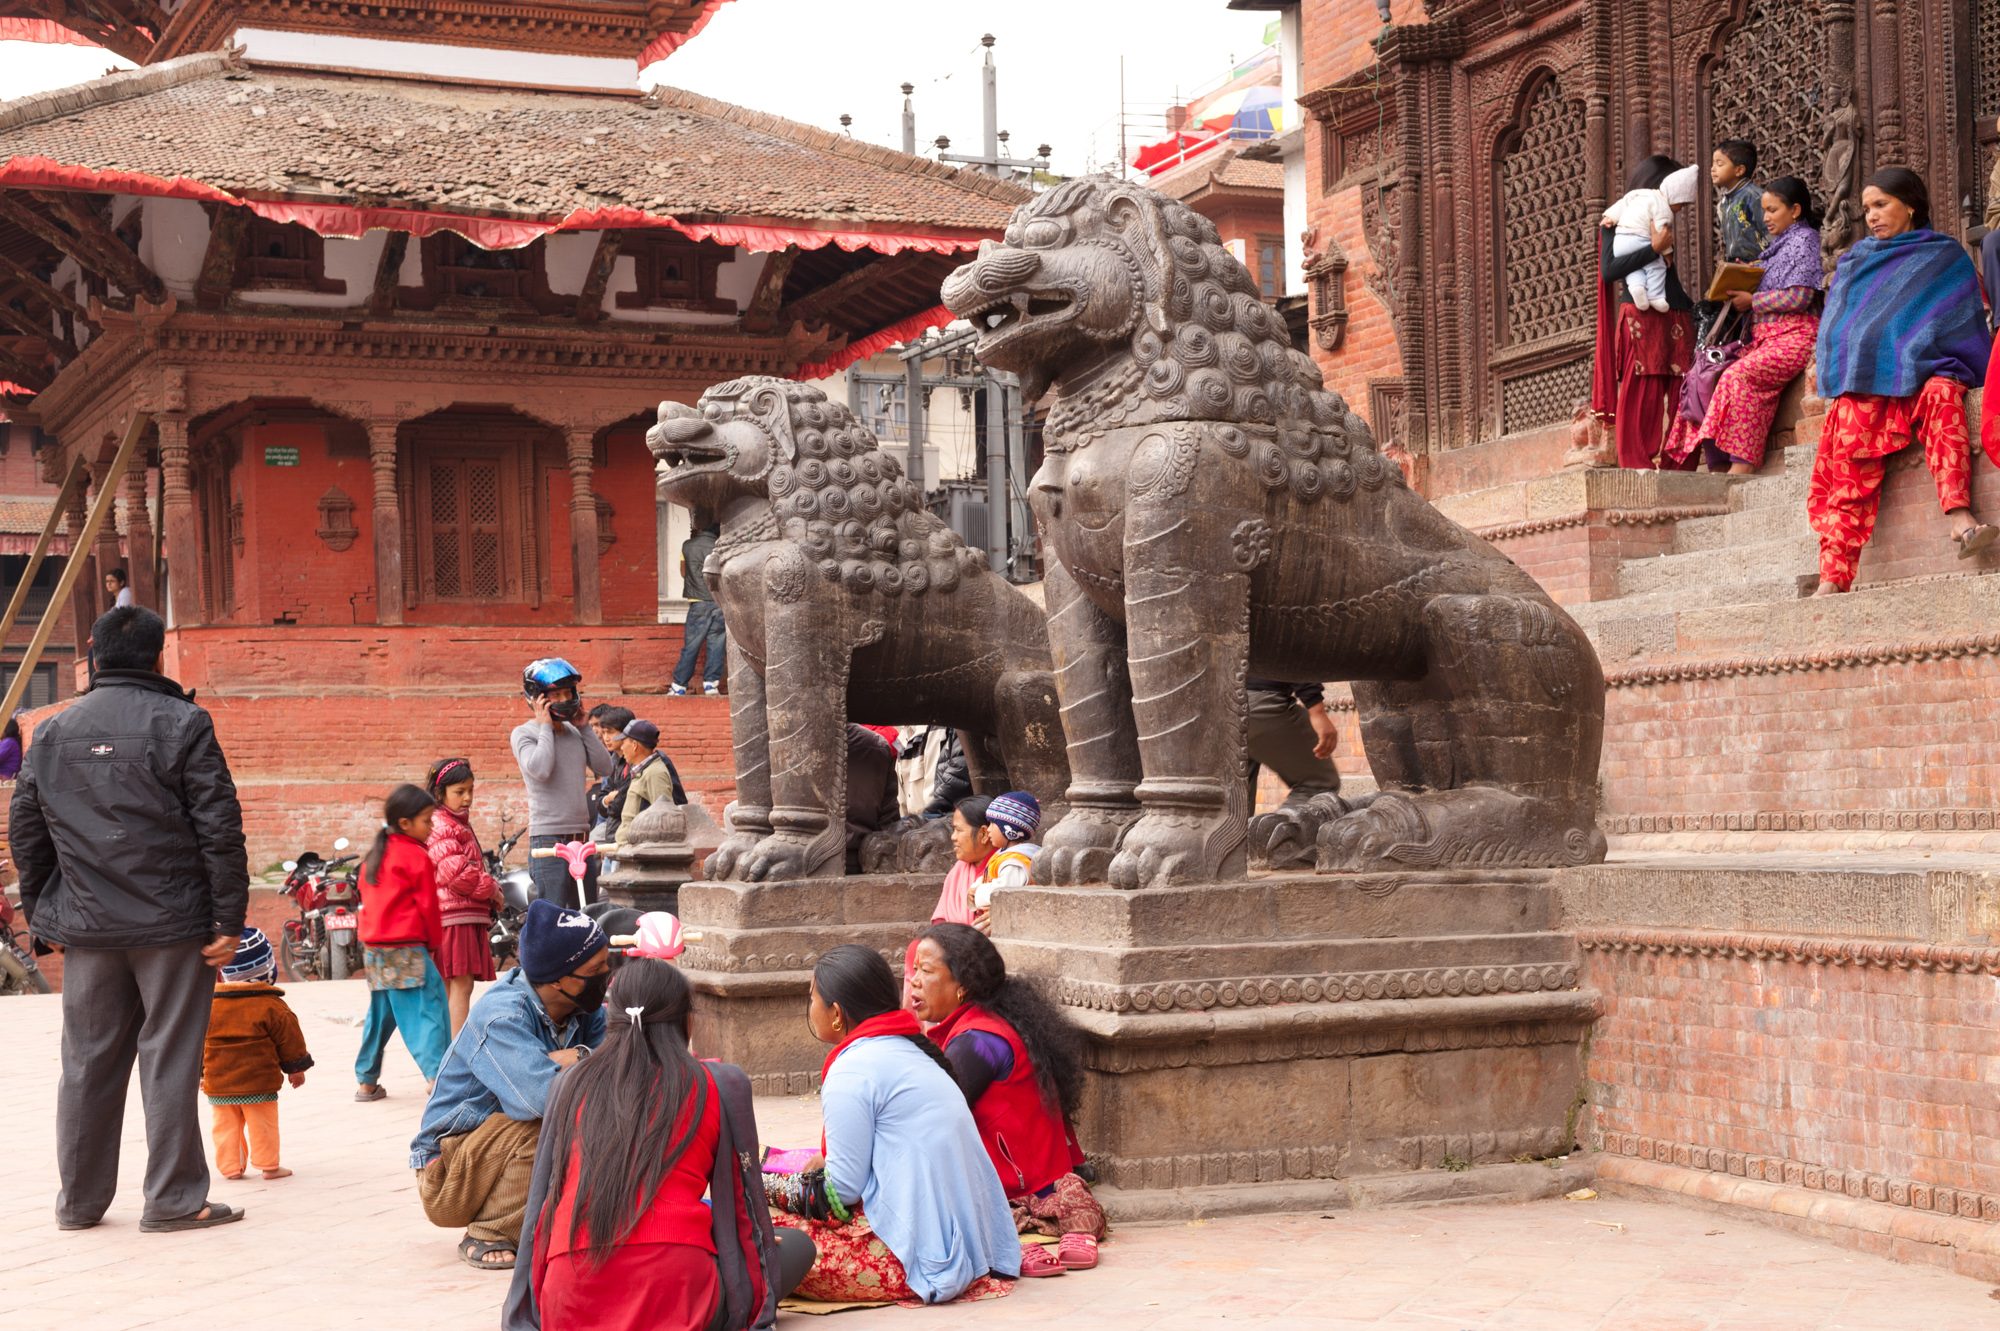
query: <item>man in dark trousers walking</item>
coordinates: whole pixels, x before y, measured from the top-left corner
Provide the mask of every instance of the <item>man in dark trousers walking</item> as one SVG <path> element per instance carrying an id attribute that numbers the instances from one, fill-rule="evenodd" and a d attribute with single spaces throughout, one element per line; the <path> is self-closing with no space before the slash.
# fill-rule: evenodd
<path id="1" fill-rule="evenodd" d="M 11 803 L 10 834 L 29 931 L 38 943 L 64 954 L 62 1068 L 57 1104 L 58 1222 L 62 1229 L 85 1229 L 99 1223 L 114 1197 L 127 1088 L 136 1059 L 146 1116 L 148 1158 L 140 1230 L 150 1232 L 203 1228 L 240 1219 L 243 1212 L 207 1199 L 209 1176 L 198 1107 L 199 1080 L 217 968 L 232 959 L 248 905 L 247 859 L 239 799 L 209 717 L 178 684 L 161 674 L 165 626 L 157 614 L 140 607 L 118 607 L 96 620 L 91 637 L 92 685 L 79 701 L 38 727 Z"/>
<path id="2" fill-rule="evenodd" d="M 723 612 L 708 583 L 704 566 L 719 537 L 719 526 L 706 521 L 700 530 L 682 545 L 683 596 L 689 601 L 682 651 L 674 669 L 669 696 L 687 696 L 700 652 L 706 650 L 703 674 L 703 691 L 706 696 L 718 696 L 725 671 L 726 629 Z"/>

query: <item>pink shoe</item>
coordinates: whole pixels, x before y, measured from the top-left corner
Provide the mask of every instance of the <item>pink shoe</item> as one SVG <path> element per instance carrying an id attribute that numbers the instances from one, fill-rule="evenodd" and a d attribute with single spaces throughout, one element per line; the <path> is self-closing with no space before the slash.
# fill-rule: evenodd
<path id="1" fill-rule="evenodd" d="M 1084 1233 L 1070 1233 L 1062 1236 L 1056 1250 L 1061 1265 L 1068 1270 L 1089 1270 L 1098 1265 L 1098 1243 L 1096 1239 Z"/>
<path id="2" fill-rule="evenodd" d="M 1041 1278 L 1065 1275 L 1068 1268 L 1056 1255 L 1041 1245 L 1023 1243 L 1021 1247 L 1021 1278 Z"/>

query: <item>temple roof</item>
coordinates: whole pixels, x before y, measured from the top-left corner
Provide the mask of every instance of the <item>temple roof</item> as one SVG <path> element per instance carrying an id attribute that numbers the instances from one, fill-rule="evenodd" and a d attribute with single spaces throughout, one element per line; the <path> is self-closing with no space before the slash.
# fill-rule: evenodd
<path id="1" fill-rule="evenodd" d="M 917 248 L 960 249 L 999 229 L 1026 191 L 1001 181 L 691 93 L 663 88 L 652 96 L 491 89 L 410 79 L 233 65 L 221 54 L 208 52 L 0 106 L 0 186 L 100 190 L 233 202 L 307 205 L 283 216 L 328 234 L 358 234 L 367 224 L 423 232 L 446 224 L 491 248 L 524 243 L 549 230 L 665 221 L 732 243 L 755 243 L 697 225 L 726 222 L 825 233 L 909 235 Z M 503 226 L 479 234 L 446 218 L 513 220 L 532 224 L 511 240 Z M 435 221 L 347 215 L 381 210 L 428 215 Z"/>
<path id="2" fill-rule="evenodd" d="M 1218 153 L 1199 157 L 1189 164 L 1150 183 L 1154 188 L 1169 197 L 1189 201 L 1204 193 L 1256 194 L 1265 193 L 1281 198 L 1284 183 L 1282 163 L 1244 158 L 1234 145 L 1227 145 Z"/>

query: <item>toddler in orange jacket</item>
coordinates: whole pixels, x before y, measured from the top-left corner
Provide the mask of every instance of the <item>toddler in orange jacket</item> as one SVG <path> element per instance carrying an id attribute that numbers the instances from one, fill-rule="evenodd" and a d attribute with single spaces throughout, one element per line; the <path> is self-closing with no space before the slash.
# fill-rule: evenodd
<path id="1" fill-rule="evenodd" d="M 278 1092 L 284 1080 L 299 1088 L 312 1061 L 298 1021 L 275 984 L 276 960 L 268 938 L 254 926 L 246 927 L 231 961 L 223 966 L 215 992 L 204 1052 L 202 1087 L 212 1107 L 212 1134 L 218 1171 L 227 1179 L 243 1178 L 248 1160 L 268 1181 L 292 1174 L 279 1161 Z"/>

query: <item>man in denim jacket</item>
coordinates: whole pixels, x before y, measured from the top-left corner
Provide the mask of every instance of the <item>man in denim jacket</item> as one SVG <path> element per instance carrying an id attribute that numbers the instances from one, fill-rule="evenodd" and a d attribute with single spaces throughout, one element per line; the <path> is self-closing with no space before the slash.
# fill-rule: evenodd
<path id="1" fill-rule="evenodd" d="M 608 940 L 592 918 L 544 899 L 532 902 L 519 935 L 519 964 L 479 999 L 442 1063 L 410 1155 L 427 1217 L 440 1227 L 466 1229 L 458 1253 L 467 1264 L 490 1271 L 514 1267 L 541 1122 L 558 1075 L 600 1043 L 606 1026 L 602 1005 L 610 974 Z"/>

